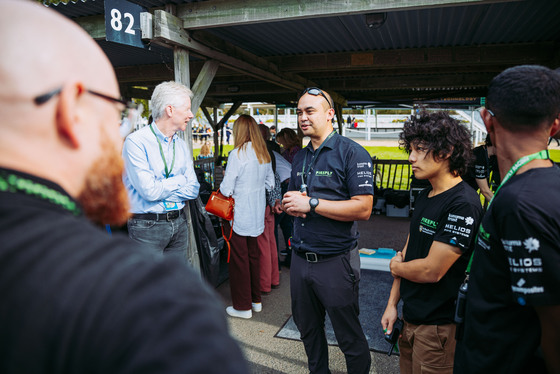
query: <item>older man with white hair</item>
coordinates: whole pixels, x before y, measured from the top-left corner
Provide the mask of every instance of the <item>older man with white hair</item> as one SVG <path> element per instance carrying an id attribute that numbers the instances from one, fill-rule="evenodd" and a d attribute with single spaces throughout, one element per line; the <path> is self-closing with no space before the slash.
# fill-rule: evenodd
<path id="1" fill-rule="evenodd" d="M 188 123 L 194 116 L 191 110 L 191 102 L 192 92 L 185 86 L 179 83 L 170 81 L 159 84 L 152 94 L 151 105 L 154 122 L 128 136 L 123 147 L 123 155 L 126 171 L 124 182 L 130 195 L 132 217 L 128 221 L 129 236 L 134 240 L 149 245 L 165 254 L 173 254 L 184 257 L 188 244 L 188 229 L 183 209 L 186 201 L 194 199 L 198 196 L 199 184 L 194 171 L 192 157 L 185 142 L 177 135 L 177 131 L 185 131 Z"/>

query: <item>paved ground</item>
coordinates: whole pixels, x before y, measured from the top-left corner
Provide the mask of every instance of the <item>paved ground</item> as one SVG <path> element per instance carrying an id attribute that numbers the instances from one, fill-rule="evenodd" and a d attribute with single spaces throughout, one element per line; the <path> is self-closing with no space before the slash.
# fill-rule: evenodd
<path id="1" fill-rule="evenodd" d="M 228 317 L 232 334 L 237 338 L 241 345 L 249 362 L 252 373 L 307 373 L 307 361 L 303 346 L 301 342 L 274 337 L 290 316 L 289 269 L 283 268 L 281 274 L 281 285 L 279 289 L 273 290 L 271 294 L 263 296 L 263 311 L 259 313 L 253 313 L 252 319 L 247 320 Z M 409 222 L 408 218 L 392 218 L 381 215 L 373 215 L 369 221 L 359 222 L 360 236 L 359 247 L 375 248 L 380 247 L 400 249 L 405 245 Z M 399 373 L 398 364 L 398 356 L 389 357 L 385 354 L 372 352 L 372 373 L 386 374 Z M 346 367 L 343 355 L 338 347 L 329 347 L 331 373 L 336 374 L 346 373 Z M 217 290 L 224 302 L 224 307 L 231 304 L 229 281 L 220 285 Z M 381 321 L 370 321 L 376 324 Z"/>

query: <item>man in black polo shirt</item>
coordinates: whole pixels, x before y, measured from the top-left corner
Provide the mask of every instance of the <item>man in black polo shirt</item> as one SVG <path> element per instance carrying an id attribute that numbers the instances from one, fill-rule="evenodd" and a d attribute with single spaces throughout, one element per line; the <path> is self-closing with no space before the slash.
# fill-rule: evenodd
<path id="1" fill-rule="evenodd" d="M 373 198 L 373 186 L 371 158 L 365 149 L 356 143 L 335 133 L 332 124 L 334 113 L 331 96 L 316 87 L 305 90 L 299 100 L 297 110 L 299 126 L 304 134 L 312 139 L 307 147 L 295 156 L 288 190 L 283 199 L 283 209 L 289 214 L 295 216 L 292 243 L 293 252 L 290 275 L 293 316 L 306 350 L 310 373 L 330 373 L 328 366 L 328 348 L 324 329 L 325 311 L 329 314 L 339 346 L 345 355 L 348 373 L 368 373 L 371 363 L 368 345 L 359 320 L 358 288 L 360 277 L 360 264 L 357 243 L 358 236 L 356 220 L 367 220 L 371 214 Z"/>
<path id="2" fill-rule="evenodd" d="M 469 278 L 463 337 L 458 343 L 455 361 L 455 373 L 546 373 L 545 362 L 549 373 L 560 373 L 560 196 L 557 191 L 560 184 L 560 170 L 548 158 L 547 143 L 549 135 L 554 135 L 560 127 L 560 77 L 548 68 L 537 66 L 518 66 L 506 70 L 494 78 L 488 87 L 487 106 L 480 113 L 496 148 L 500 174 L 504 177 L 484 217 L 480 226 Z"/>
<path id="3" fill-rule="evenodd" d="M 409 154 L 409 158 L 415 178 L 429 180 L 431 186 L 423 190 L 416 199 L 414 212 L 410 224 L 410 232 L 404 249 L 391 260 L 390 267 L 394 280 L 387 307 L 381 321 L 382 327 L 390 333 L 397 318 L 397 304 L 402 297 L 404 326 L 399 342 L 401 373 L 421 373 L 426 372 L 451 373 L 453 369 L 453 360 L 455 345 L 454 303 L 457 297 L 457 292 L 464 278 L 464 273 L 473 244 L 482 209 L 478 194 L 460 176 L 465 174 L 472 156 L 470 135 L 464 126 L 444 112 L 423 112 L 407 121 L 400 136 L 401 144 Z"/>
<path id="4" fill-rule="evenodd" d="M 213 292 L 190 267 L 175 258 L 165 257 L 119 234 L 110 236 L 100 224 L 123 224 L 128 218 L 128 198 L 122 181 L 123 163 L 120 153 L 122 143 L 118 128 L 125 102 L 119 99 L 119 86 L 109 60 L 93 39 L 73 21 L 33 1 L 1 0 L 0 5 L 0 34 L 5 36 L 0 64 L 0 200 L 0 373 L 104 373 L 248 373 L 240 348 L 229 334 L 222 304 Z"/>

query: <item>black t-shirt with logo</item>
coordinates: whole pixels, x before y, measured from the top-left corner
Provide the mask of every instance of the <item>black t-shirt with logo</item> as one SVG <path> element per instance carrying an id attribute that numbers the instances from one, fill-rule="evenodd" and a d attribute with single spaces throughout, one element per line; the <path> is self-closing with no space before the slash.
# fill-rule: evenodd
<path id="1" fill-rule="evenodd" d="M 404 262 L 427 257 L 434 240 L 459 248 L 464 253 L 451 267 L 438 283 L 416 283 L 402 278 L 400 292 L 404 302 L 403 309 L 403 316 L 406 321 L 415 324 L 442 324 L 451 323 L 453 319 L 458 289 L 465 277 L 465 271 L 474 243 L 474 239 L 482 212 L 482 208 L 478 195 L 465 182 L 461 182 L 452 188 L 433 197 L 428 197 L 431 187 L 424 190 L 417 197 L 415 207 L 410 226 L 410 236 Z"/>
<path id="2" fill-rule="evenodd" d="M 497 165 L 497 160 L 495 155 L 489 156 L 486 146 L 482 146 L 474 147 L 473 151 L 475 159 L 473 164 L 469 169 L 467 175 L 463 178 L 473 189 L 478 190 L 479 188 L 476 182 L 476 179 L 487 179 L 492 190 L 496 188 L 500 181 L 499 172 Z"/>
<path id="3" fill-rule="evenodd" d="M 483 220 L 477 242 L 468 288 L 464 336 L 457 346 L 455 371 L 459 373 L 487 372 L 498 373 L 514 373 L 535 372 L 534 354 L 540 344 L 541 326 L 533 306 L 560 305 L 560 196 L 557 191 L 560 184 L 560 168 L 553 167 L 533 169 L 513 177 L 498 192 Z"/>

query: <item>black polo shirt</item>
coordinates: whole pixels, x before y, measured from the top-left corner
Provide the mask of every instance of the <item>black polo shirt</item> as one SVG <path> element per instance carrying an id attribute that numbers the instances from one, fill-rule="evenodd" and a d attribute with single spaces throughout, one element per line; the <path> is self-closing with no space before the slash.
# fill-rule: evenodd
<path id="1" fill-rule="evenodd" d="M 373 177 L 371 157 L 363 147 L 351 140 L 335 133 L 325 144 L 316 156 L 310 170 L 310 164 L 315 153 L 311 144 L 296 154 L 293 161 L 291 178 L 288 190 L 300 190 L 304 178 L 309 197 L 337 201 L 349 200 L 352 196 L 361 195 L 373 195 Z M 295 217 L 294 222 L 294 230 L 292 238 L 292 248 L 297 251 L 310 251 L 321 254 L 331 254 L 344 252 L 355 247 L 359 236 L 356 221 L 344 222 L 324 217 L 315 213 L 308 213 L 306 219 Z M 306 178 L 302 176 L 304 160 Z"/>

